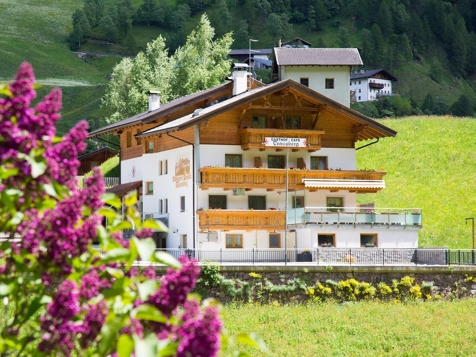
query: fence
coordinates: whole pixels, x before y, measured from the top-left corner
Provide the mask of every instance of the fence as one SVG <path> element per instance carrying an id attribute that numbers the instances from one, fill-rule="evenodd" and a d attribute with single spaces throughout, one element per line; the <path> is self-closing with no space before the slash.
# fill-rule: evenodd
<path id="1" fill-rule="evenodd" d="M 386 249 L 373 247 L 371 248 L 357 248 L 353 249 L 339 248 L 319 248 L 311 250 L 290 249 L 286 250 L 266 249 L 239 249 L 235 250 L 225 249 L 215 250 L 181 249 L 162 249 L 177 258 L 184 253 L 201 261 L 211 261 L 223 264 L 270 264 L 305 263 L 309 265 L 353 265 L 376 266 L 407 265 L 476 265 L 476 250 L 423 249 Z"/>

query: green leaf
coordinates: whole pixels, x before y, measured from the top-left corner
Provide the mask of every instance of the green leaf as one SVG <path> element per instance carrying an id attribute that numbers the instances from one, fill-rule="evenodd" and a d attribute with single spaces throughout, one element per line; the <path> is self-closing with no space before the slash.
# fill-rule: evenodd
<path id="1" fill-rule="evenodd" d="M 147 335 L 144 339 L 140 339 L 135 333 L 133 337 L 135 342 L 134 351 L 136 356 L 145 357 L 157 357 L 158 353 L 158 340 L 156 334 L 151 334 Z"/>
<path id="2" fill-rule="evenodd" d="M 158 231 L 167 232 L 169 231 L 168 227 L 162 222 L 158 220 L 148 219 L 144 221 L 142 225 L 142 228 L 146 228 L 153 229 Z"/>
<path id="3" fill-rule="evenodd" d="M 126 262 L 129 257 L 130 253 L 128 249 L 126 248 L 115 248 L 105 253 L 107 254 L 100 258 L 102 259 L 97 263 L 101 265 L 108 262 L 115 261 L 119 261 Z"/>
<path id="4" fill-rule="evenodd" d="M 17 211 L 11 219 L 10 222 L 13 225 L 18 225 L 23 220 L 24 216 L 23 212 Z"/>
<path id="5" fill-rule="evenodd" d="M 125 196 L 124 201 L 125 205 L 128 207 L 130 207 L 137 203 L 137 191 L 135 190 L 130 192 Z"/>
<path id="6" fill-rule="evenodd" d="M 52 298 L 49 296 L 44 296 L 36 297 L 36 298 L 32 300 L 28 308 L 27 314 L 26 315 L 25 320 L 27 320 L 37 312 L 41 307 L 41 306 L 49 303 L 52 302 Z"/>
<path id="7" fill-rule="evenodd" d="M 176 269 L 180 269 L 182 267 L 179 261 L 176 259 L 171 255 L 165 252 L 161 251 L 156 251 L 152 257 L 152 262 L 155 262 L 163 264 Z"/>
<path id="8" fill-rule="evenodd" d="M 101 330 L 101 337 L 99 343 L 99 351 L 98 355 L 103 356 L 109 355 L 111 353 L 113 345 L 117 335 L 117 333 L 122 326 L 122 322 L 120 318 L 117 317 L 107 322 L 103 326 Z"/>
<path id="9" fill-rule="evenodd" d="M 10 294 L 11 294 L 15 287 L 15 283 L 13 282 L 9 282 L 11 283 L 7 284 L 0 282 L 0 296 L 6 296 Z"/>
<path id="10" fill-rule="evenodd" d="M 18 168 L 10 168 L 0 167 L 0 179 L 6 179 L 9 177 L 17 175 L 19 171 Z"/>
<path id="11" fill-rule="evenodd" d="M 102 199 L 104 200 L 105 204 L 109 205 L 115 208 L 116 209 L 120 209 L 120 208 L 122 205 L 122 203 L 118 196 L 112 193 L 106 193 L 102 195 Z"/>
<path id="12" fill-rule="evenodd" d="M 118 231 L 120 231 L 128 229 L 132 229 L 133 227 L 132 223 L 127 221 L 122 221 L 118 224 L 110 227 L 110 232 L 112 233 Z"/>
<path id="13" fill-rule="evenodd" d="M 150 295 L 154 293 L 158 288 L 158 282 L 155 280 L 147 280 L 142 283 L 138 285 L 138 292 L 141 299 L 141 300 L 146 301 Z"/>
<path id="14" fill-rule="evenodd" d="M 156 307 L 149 304 L 142 304 L 132 310 L 131 316 L 134 318 L 144 320 L 154 321 L 164 323 L 168 320 L 167 319 Z"/>
<path id="15" fill-rule="evenodd" d="M 132 338 L 128 335 L 127 334 L 123 334 L 119 337 L 118 341 L 116 351 L 117 349 L 118 357 L 130 357 L 132 353 L 134 350 L 134 342 Z"/>
<path id="16" fill-rule="evenodd" d="M 153 239 L 151 238 L 144 239 L 140 240 L 138 238 L 134 237 L 129 241 L 133 241 L 137 249 L 140 256 L 143 261 L 149 261 L 151 256 L 155 251 L 156 249 L 156 245 Z"/>
<path id="17" fill-rule="evenodd" d="M 124 271 L 121 269 L 112 268 L 110 267 L 106 267 L 106 271 L 112 276 L 116 278 L 120 278 L 124 276 Z"/>
<path id="18" fill-rule="evenodd" d="M 269 350 L 268 349 L 263 339 L 262 339 L 254 333 L 249 333 L 251 334 L 245 333 L 239 333 L 236 338 L 238 342 L 243 344 L 257 348 L 265 352 Z"/>
<path id="19" fill-rule="evenodd" d="M 179 343 L 177 342 L 173 342 L 166 340 L 160 340 L 158 341 L 159 355 L 161 357 L 168 357 L 175 356 L 176 354 Z"/>
<path id="20" fill-rule="evenodd" d="M 130 242 L 129 248 L 130 254 L 129 258 L 127 262 L 127 269 L 131 269 L 130 268 L 139 255 L 137 246 L 135 241 L 131 239 L 129 242 Z"/>
<path id="21" fill-rule="evenodd" d="M 42 186 L 44 191 L 49 195 L 53 197 L 58 197 L 57 193 L 54 187 L 51 183 L 47 183 L 49 184 L 45 184 Z"/>
<path id="22" fill-rule="evenodd" d="M 103 207 L 98 211 L 98 215 L 99 214 L 107 218 L 112 219 L 116 218 L 117 214 L 117 213 L 114 209 L 107 207 Z"/>

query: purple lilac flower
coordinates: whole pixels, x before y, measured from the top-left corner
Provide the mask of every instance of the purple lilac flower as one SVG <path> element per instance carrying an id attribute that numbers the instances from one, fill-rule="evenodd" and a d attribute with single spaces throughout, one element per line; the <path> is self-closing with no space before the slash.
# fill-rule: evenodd
<path id="1" fill-rule="evenodd" d="M 79 301 L 79 290 L 76 284 L 70 280 L 65 280 L 59 287 L 58 291 L 52 303 L 48 304 L 48 310 L 46 316 L 41 319 L 41 330 L 43 331 L 42 340 L 37 348 L 41 351 L 49 354 L 58 349 L 62 351 L 64 355 L 69 356 L 74 347 L 73 342 L 75 334 L 81 330 L 72 320 L 74 316 L 78 314 L 80 310 Z"/>
<path id="2" fill-rule="evenodd" d="M 142 275 L 148 279 L 155 279 L 156 277 L 156 271 L 154 267 L 153 266 L 149 266 L 145 268 L 142 274 Z"/>
<path id="3" fill-rule="evenodd" d="M 184 312 L 181 318 L 182 324 L 178 329 L 177 333 L 180 341 L 177 351 L 177 357 L 212 357 L 216 356 L 220 348 L 220 336 L 222 325 L 219 316 L 219 312 L 217 308 L 213 306 L 207 307 L 202 315 L 197 300 L 190 300 L 184 303 Z"/>
<path id="4" fill-rule="evenodd" d="M 176 308 L 185 302 L 188 294 L 194 287 L 200 271 L 200 268 L 196 259 L 189 259 L 185 254 L 179 257 L 180 264 L 182 262 L 182 269 L 178 270 L 169 268 L 162 279 L 160 288 L 151 296 L 147 302 L 157 307 L 165 316 L 169 317 Z"/>
<path id="5" fill-rule="evenodd" d="M 81 347 L 87 348 L 88 344 L 95 340 L 99 334 L 108 314 L 108 310 L 106 302 L 103 299 L 96 304 L 92 305 L 88 303 L 87 308 L 88 310 L 83 320 L 83 325 L 81 329 L 81 336 L 79 340 Z"/>

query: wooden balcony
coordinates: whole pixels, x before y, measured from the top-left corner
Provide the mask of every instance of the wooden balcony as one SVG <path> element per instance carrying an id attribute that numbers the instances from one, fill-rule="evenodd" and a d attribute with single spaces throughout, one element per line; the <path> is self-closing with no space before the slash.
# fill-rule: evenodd
<path id="1" fill-rule="evenodd" d="M 382 83 L 380 83 L 370 82 L 369 85 L 370 88 L 377 89 L 382 89 L 384 88 L 384 84 Z"/>
<path id="2" fill-rule="evenodd" d="M 257 148 L 263 151 L 266 150 L 264 143 L 266 137 L 300 138 L 305 138 L 308 146 L 305 148 L 294 148 L 293 151 L 302 150 L 306 150 L 310 152 L 316 151 L 321 149 L 321 136 L 326 132 L 318 130 L 290 129 L 281 129 L 265 128 L 261 129 L 249 128 L 239 130 L 241 141 L 242 150 L 248 150 L 253 148 Z"/>
<path id="3" fill-rule="evenodd" d="M 225 189 L 244 188 L 249 190 L 260 188 L 270 190 L 286 188 L 286 169 L 250 168 L 222 168 L 206 167 L 198 169 L 201 174 L 201 189 L 205 190 L 211 188 L 221 188 Z M 302 179 L 317 179 L 342 180 L 365 180 L 369 181 L 376 180 L 381 180 L 386 173 L 377 171 L 329 170 L 308 170 L 290 169 L 288 172 L 288 184 L 289 190 L 301 190 L 306 189 Z M 356 192 L 376 192 L 381 189 L 373 189 L 363 188 L 352 190 Z M 318 189 L 308 187 L 311 192 Z"/>
<path id="4" fill-rule="evenodd" d="M 285 230 L 285 220 L 286 216 L 285 211 L 239 210 L 202 210 L 197 212 L 199 219 L 199 229 L 204 230 Z"/>

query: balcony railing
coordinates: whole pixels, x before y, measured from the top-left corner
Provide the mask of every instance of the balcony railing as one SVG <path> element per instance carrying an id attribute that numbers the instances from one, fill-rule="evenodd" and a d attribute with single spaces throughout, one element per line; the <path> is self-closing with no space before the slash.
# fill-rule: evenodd
<path id="1" fill-rule="evenodd" d="M 241 145 L 243 150 L 248 150 L 254 148 L 265 150 L 266 148 L 264 144 L 265 140 L 265 137 L 277 137 L 302 138 L 306 139 L 307 147 L 305 148 L 296 148 L 292 150 L 301 150 L 315 151 L 321 149 L 321 135 L 325 134 L 325 132 L 320 130 L 294 129 L 285 129 L 265 128 L 261 129 L 249 128 L 241 129 L 239 131 L 241 139 Z"/>
<path id="2" fill-rule="evenodd" d="M 242 188 L 251 189 L 255 188 L 278 189 L 286 189 L 286 169 L 248 168 L 233 168 L 205 167 L 198 170 L 201 174 L 201 189 L 216 188 Z M 341 181 L 344 180 L 381 181 L 386 172 L 370 171 L 340 170 L 324 170 L 290 169 L 288 172 L 288 184 L 289 190 L 301 190 L 305 189 L 304 179 L 321 179 Z M 374 188 L 363 187 L 359 188 L 351 189 L 357 192 L 378 192 L 381 188 Z M 309 188 L 312 190 L 317 188 Z"/>
<path id="3" fill-rule="evenodd" d="M 370 88 L 381 89 L 383 89 L 385 84 L 381 83 L 370 82 L 369 85 Z"/>
<path id="4" fill-rule="evenodd" d="M 289 209 L 287 213 L 287 224 L 314 224 L 339 225 L 343 224 L 354 225 L 360 225 L 364 224 L 377 225 L 418 226 L 422 226 L 422 210 L 413 208 L 403 209 L 378 209 L 366 210 L 358 208 L 338 207 L 333 208 L 319 207 L 309 207 L 305 208 Z"/>
<path id="5" fill-rule="evenodd" d="M 202 230 L 225 230 L 229 229 L 238 230 L 285 230 L 285 211 L 265 210 L 212 210 L 203 210 L 197 211 L 199 218 L 199 228 Z"/>

